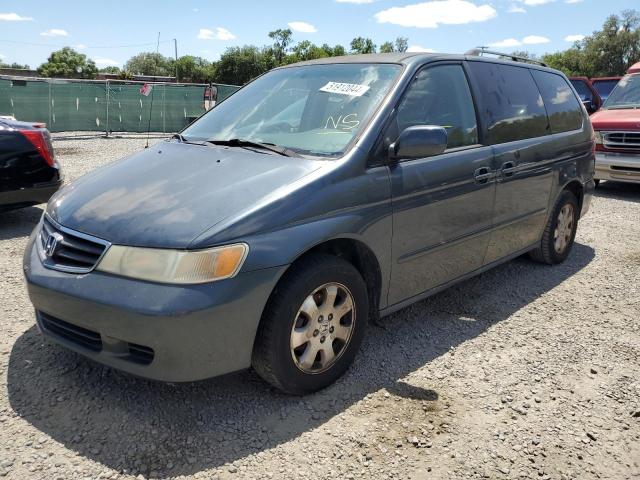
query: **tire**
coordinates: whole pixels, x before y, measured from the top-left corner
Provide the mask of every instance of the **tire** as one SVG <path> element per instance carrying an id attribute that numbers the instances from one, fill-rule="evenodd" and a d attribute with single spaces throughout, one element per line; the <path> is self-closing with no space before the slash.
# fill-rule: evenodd
<path id="1" fill-rule="evenodd" d="M 537 261 L 551 265 L 558 264 L 564 261 L 568 256 L 573 245 L 577 229 L 578 219 L 578 202 L 574 194 L 565 190 L 560 195 L 555 204 L 544 230 L 539 247 L 530 252 L 531 258 Z M 559 238 L 564 240 L 556 240 Z"/>
<path id="2" fill-rule="evenodd" d="M 319 390 L 335 382 L 349 367 L 358 351 L 367 327 L 369 308 L 366 284 L 355 267 L 343 259 L 327 254 L 314 254 L 293 265 L 273 291 L 263 314 L 254 345 L 252 364 L 255 371 L 268 383 L 289 394 L 305 394 Z"/>

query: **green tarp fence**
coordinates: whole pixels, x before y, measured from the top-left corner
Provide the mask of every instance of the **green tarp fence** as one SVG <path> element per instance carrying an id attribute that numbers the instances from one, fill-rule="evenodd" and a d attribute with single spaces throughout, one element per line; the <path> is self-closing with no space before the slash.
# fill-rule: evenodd
<path id="1" fill-rule="evenodd" d="M 21 121 L 44 122 L 51 132 L 76 131 L 130 132 L 146 132 L 151 118 L 150 131 L 170 133 L 180 131 L 194 118 L 204 113 L 204 99 L 205 85 L 152 83 L 152 93 L 147 96 L 141 94 L 140 89 L 145 83 L 109 80 L 99 81 L 85 81 L 54 79 L 23 79 L 15 78 L 0 78 L 0 115 L 10 115 Z M 228 85 L 217 85 L 219 103 L 240 87 Z"/>

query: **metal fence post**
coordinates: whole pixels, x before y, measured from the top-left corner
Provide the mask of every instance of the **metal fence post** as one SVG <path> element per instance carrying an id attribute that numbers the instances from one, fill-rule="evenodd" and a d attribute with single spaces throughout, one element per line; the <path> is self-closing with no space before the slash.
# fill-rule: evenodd
<path id="1" fill-rule="evenodd" d="M 106 137 L 110 136 L 109 135 L 109 114 L 110 94 L 110 90 L 109 81 L 110 80 L 106 79 Z"/>
<path id="2" fill-rule="evenodd" d="M 53 129 L 52 120 L 52 106 L 51 85 L 51 81 L 52 80 L 48 79 L 46 81 L 48 85 L 48 123 L 49 129 Z"/>

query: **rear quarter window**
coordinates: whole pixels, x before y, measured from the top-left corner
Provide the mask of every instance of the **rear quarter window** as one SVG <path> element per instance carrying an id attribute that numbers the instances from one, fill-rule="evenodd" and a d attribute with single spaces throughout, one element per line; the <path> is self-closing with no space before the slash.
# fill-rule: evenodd
<path id="1" fill-rule="evenodd" d="M 474 61 L 469 63 L 470 69 L 475 78 L 479 89 L 480 97 L 479 101 L 482 106 L 482 114 L 487 125 L 488 140 L 491 144 L 495 144 L 543 136 L 548 134 L 548 119 L 542 98 L 528 68 Z"/>
<path id="2" fill-rule="evenodd" d="M 552 133 L 556 133 L 570 131 L 580 129 L 583 123 L 583 116 L 582 109 L 575 95 L 567 82 L 562 76 L 552 73 L 536 70 L 532 70 L 532 74 L 540 90 L 548 115 Z"/>

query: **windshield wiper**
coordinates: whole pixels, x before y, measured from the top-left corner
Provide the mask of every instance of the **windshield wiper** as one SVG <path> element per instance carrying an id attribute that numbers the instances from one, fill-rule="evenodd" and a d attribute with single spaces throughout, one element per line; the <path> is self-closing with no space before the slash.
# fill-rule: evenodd
<path id="1" fill-rule="evenodd" d="M 616 105 L 613 106 L 605 107 L 605 109 L 609 110 L 626 109 L 635 109 L 639 108 L 638 105 L 619 105 L 615 106 Z"/>
<path id="2" fill-rule="evenodd" d="M 276 145 L 272 143 L 268 143 L 258 142 L 236 138 L 234 138 L 227 140 L 220 140 L 212 139 L 204 142 L 216 145 L 236 147 L 247 148 L 245 147 L 270 151 L 286 157 L 301 157 L 298 153 L 290 149 Z"/>

